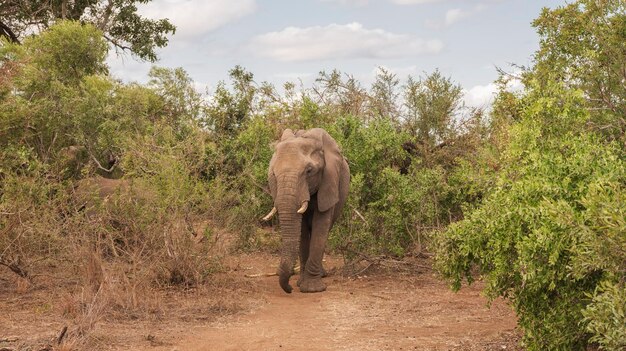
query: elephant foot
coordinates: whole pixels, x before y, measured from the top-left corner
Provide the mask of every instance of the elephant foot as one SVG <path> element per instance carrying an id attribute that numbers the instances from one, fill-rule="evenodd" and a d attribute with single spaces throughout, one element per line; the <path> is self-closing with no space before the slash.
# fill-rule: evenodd
<path id="1" fill-rule="evenodd" d="M 307 277 L 307 279 L 299 279 L 299 286 L 301 293 L 310 293 L 321 292 L 326 290 L 326 284 L 322 281 L 321 277 Z"/>
<path id="2" fill-rule="evenodd" d="M 323 278 L 328 277 L 328 272 L 322 266 L 320 273 L 321 277 Z M 301 273 L 296 284 L 299 288 L 302 282 L 303 278 L 303 277 L 305 273 Z"/>

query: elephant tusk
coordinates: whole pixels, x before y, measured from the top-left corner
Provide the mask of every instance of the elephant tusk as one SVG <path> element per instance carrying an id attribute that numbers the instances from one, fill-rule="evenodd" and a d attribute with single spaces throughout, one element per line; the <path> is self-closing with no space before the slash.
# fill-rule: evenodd
<path id="1" fill-rule="evenodd" d="M 262 218 L 262 221 L 268 221 L 275 215 L 277 211 L 276 207 L 273 207 L 271 211 L 266 216 Z"/>
<path id="2" fill-rule="evenodd" d="M 304 214 L 306 211 L 308 207 L 308 201 L 304 201 L 302 204 L 301 208 L 296 212 L 299 214 Z"/>

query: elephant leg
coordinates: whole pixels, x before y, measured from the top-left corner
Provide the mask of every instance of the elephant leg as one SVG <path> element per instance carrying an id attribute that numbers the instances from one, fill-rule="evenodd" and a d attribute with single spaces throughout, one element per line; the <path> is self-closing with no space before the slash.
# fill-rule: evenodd
<path id="1" fill-rule="evenodd" d="M 321 279 L 323 273 L 322 262 L 329 230 L 332 224 L 332 217 L 333 211 L 330 210 L 322 213 L 315 212 L 313 218 L 312 225 L 311 240 L 308 259 L 305 268 L 301 274 L 301 279 L 300 288 L 301 292 L 320 292 L 326 290 L 326 286 Z"/>
<path id="2" fill-rule="evenodd" d="M 300 273 L 301 271 L 300 277 L 297 282 L 297 286 L 300 286 L 302 280 L 303 272 L 305 271 L 307 262 L 309 257 L 309 253 L 311 238 L 311 233 L 310 218 L 303 218 L 302 224 L 300 244 Z"/>

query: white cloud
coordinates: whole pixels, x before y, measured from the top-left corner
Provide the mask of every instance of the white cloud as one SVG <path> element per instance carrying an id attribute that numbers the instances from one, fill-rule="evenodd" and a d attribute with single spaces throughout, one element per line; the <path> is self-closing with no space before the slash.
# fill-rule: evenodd
<path id="1" fill-rule="evenodd" d="M 471 15 L 471 11 L 465 11 L 461 9 L 457 8 L 453 9 L 451 9 L 446 12 L 445 17 L 444 24 L 445 26 L 449 26 L 457 22 L 462 19 L 470 16 Z"/>
<path id="2" fill-rule="evenodd" d="M 463 100 L 464 100 L 466 106 L 481 108 L 488 108 L 493 103 L 498 89 L 498 87 L 494 82 L 486 85 L 478 85 L 471 88 L 469 90 L 465 89 L 463 90 L 464 96 Z M 518 92 L 523 90 L 523 83 L 518 79 L 512 79 L 507 82 L 506 89 L 507 91 Z"/>
<path id="3" fill-rule="evenodd" d="M 359 23 L 354 22 L 346 25 L 334 24 L 302 28 L 298 27 L 288 27 L 280 31 L 259 35 L 253 38 L 249 48 L 258 55 L 275 59 L 281 61 L 301 61 L 354 58 L 381 58 L 388 59 L 440 52 L 444 44 L 438 40 L 425 40 L 411 35 L 391 33 L 380 29 L 366 29 Z"/>
<path id="4" fill-rule="evenodd" d="M 177 28 L 176 33 L 176 37 L 181 38 L 186 38 L 193 37 L 204 34 L 231 22 L 239 19 L 254 12 L 257 7 L 256 0 L 156 0 L 140 7 L 140 13 L 150 18 L 168 18 Z"/>
<path id="5" fill-rule="evenodd" d="M 145 83 L 147 79 L 147 74 L 150 68 L 150 65 L 144 62 L 139 61 L 133 58 L 128 53 L 120 53 L 120 56 L 112 49 L 107 56 L 106 62 L 109 67 L 109 72 L 112 76 L 127 82 L 133 82 L 133 81 Z"/>
<path id="6" fill-rule="evenodd" d="M 463 10 L 458 8 L 449 10 L 446 13 L 444 22 L 445 26 L 449 26 L 463 19 L 471 16 L 480 12 L 484 10 L 486 6 L 483 4 L 478 4 L 473 8 L 469 10 Z"/>
<path id="7" fill-rule="evenodd" d="M 487 6 L 484 4 L 478 4 L 470 9 L 466 10 L 459 8 L 455 8 L 451 9 L 446 12 L 443 20 L 430 20 L 426 22 L 426 25 L 431 28 L 439 28 L 448 27 L 464 19 L 475 15 L 486 9 Z"/>
<path id="8" fill-rule="evenodd" d="M 446 1 L 444 0 L 389 0 L 393 3 L 399 5 L 412 5 L 419 4 L 436 3 Z"/>
<path id="9" fill-rule="evenodd" d="M 474 107 L 479 108 L 486 108 L 493 103 L 494 98 L 497 91 L 497 87 L 495 83 L 491 83 L 487 85 L 478 85 L 473 87 L 468 90 L 464 90 L 464 101 L 466 106 Z"/>

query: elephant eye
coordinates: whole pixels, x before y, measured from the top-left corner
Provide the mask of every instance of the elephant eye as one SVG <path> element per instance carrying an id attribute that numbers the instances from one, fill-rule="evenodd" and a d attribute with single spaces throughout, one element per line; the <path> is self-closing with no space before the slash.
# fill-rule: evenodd
<path id="1" fill-rule="evenodd" d="M 313 167 L 309 165 L 309 166 L 306 167 L 306 171 L 305 171 L 307 175 L 309 175 L 313 173 Z"/>

